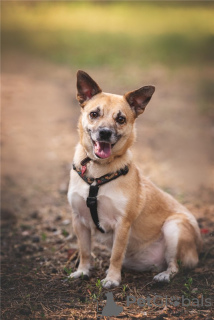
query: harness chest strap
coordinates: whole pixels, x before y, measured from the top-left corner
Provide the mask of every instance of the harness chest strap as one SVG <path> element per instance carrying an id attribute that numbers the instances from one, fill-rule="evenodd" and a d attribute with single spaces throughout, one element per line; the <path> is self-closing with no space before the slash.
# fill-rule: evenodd
<path id="1" fill-rule="evenodd" d="M 73 163 L 73 168 L 86 183 L 89 184 L 89 194 L 86 200 L 86 203 L 90 210 L 91 216 L 93 221 L 97 228 L 100 232 L 105 233 L 105 232 L 101 227 L 99 223 L 99 221 L 97 209 L 97 197 L 99 189 L 99 187 L 115 179 L 116 179 L 122 175 L 126 175 L 127 174 L 129 170 L 128 165 L 123 168 L 119 170 L 114 173 L 109 173 L 99 178 L 91 178 L 85 177 L 81 170 L 76 168 L 76 167 Z M 96 182 L 96 185 L 92 185 L 93 182 Z"/>

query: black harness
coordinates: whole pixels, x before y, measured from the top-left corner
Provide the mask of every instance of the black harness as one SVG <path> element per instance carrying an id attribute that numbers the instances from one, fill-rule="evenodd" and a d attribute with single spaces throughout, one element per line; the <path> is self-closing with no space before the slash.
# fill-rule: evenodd
<path id="1" fill-rule="evenodd" d="M 92 219 L 97 228 L 100 232 L 105 233 L 105 232 L 101 227 L 99 223 L 99 221 L 97 209 L 97 198 L 100 185 L 101 186 L 115 179 L 116 179 L 122 175 L 126 175 L 127 174 L 129 170 L 128 165 L 123 168 L 119 170 L 114 173 L 109 173 L 98 178 L 89 178 L 85 176 L 84 175 L 84 174 L 86 170 L 86 163 L 90 161 L 91 159 L 87 157 L 81 163 L 82 167 L 82 171 L 81 169 L 77 169 L 75 165 L 73 163 L 73 168 L 86 183 L 90 186 L 89 190 L 89 194 L 86 201 L 87 207 L 89 207 Z M 92 185 L 95 181 L 96 183 L 97 184 L 93 185 Z"/>

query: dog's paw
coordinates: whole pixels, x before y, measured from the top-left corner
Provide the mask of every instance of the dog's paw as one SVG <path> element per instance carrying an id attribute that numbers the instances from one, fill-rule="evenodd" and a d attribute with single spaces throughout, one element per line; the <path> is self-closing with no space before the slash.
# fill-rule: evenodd
<path id="1" fill-rule="evenodd" d="M 107 276 L 105 279 L 101 280 L 102 286 L 104 288 L 109 288 L 107 289 L 119 286 L 120 282 L 120 281 L 108 278 Z"/>
<path id="2" fill-rule="evenodd" d="M 89 278 L 89 272 L 84 271 L 80 270 L 78 270 L 74 272 L 69 275 L 69 278 L 73 279 L 82 278 L 84 280 L 88 280 Z"/>
<path id="3" fill-rule="evenodd" d="M 154 281 L 159 282 L 165 282 L 169 283 L 170 281 L 170 273 L 167 272 L 167 271 L 163 271 L 165 272 L 162 272 L 156 275 L 153 279 Z"/>

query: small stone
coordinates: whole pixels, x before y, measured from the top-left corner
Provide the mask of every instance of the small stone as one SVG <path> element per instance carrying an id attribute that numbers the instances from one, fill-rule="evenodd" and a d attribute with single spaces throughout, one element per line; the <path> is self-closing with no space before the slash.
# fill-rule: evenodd
<path id="1" fill-rule="evenodd" d="M 52 273 L 58 273 L 58 270 L 56 268 L 52 268 Z"/>
<path id="2" fill-rule="evenodd" d="M 38 216 L 39 214 L 37 210 L 33 211 L 31 214 L 31 218 L 34 219 L 38 219 Z"/>
<path id="3" fill-rule="evenodd" d="M 29 236 L 30 232 L 29 234 L 29 231 L 26 230 L 22 232 L 22 236 L 26 236 L 24 237 Z"/>
<path id="4" fill-rule="evenodd" d="M 54 235 L 58 235 L 61 234 L 60 230 L 57 230 L 53 232 Z"/>
<path id="5" fill-rule="evenodd" d="M 69 225 L 71 221 L 68 219 L 64 219 L 66 220 L 63 220 L 62 224 L 65 225 Z"/>
<path id="6" fill-rule="evenodd" d="M 56 228 L 51 226 L 47 226 L 46 229 L 47 231 L 52 232 L 56 231 L 57 229 Z"/>
<path id="7" fill-rule="evenodd" d="M 40 237 L 38 236 L 33 236 L 32 241 L 33 243 L 37 243 L 40 242 Z"/>

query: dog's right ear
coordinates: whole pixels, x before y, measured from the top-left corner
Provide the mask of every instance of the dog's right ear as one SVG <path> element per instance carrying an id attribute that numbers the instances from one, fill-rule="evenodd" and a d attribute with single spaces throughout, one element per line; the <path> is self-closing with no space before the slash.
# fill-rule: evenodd
<path id="1" fill-rule="evenodd" d="M 85 72 L 81 70 L 80 69 L 77 73 L 77 99 L 82 106 L 84 106 L 84 102 L 85 102 L 90 99 L 95 95 L 103 91 L 101 89 L 94 80 Z"/>

